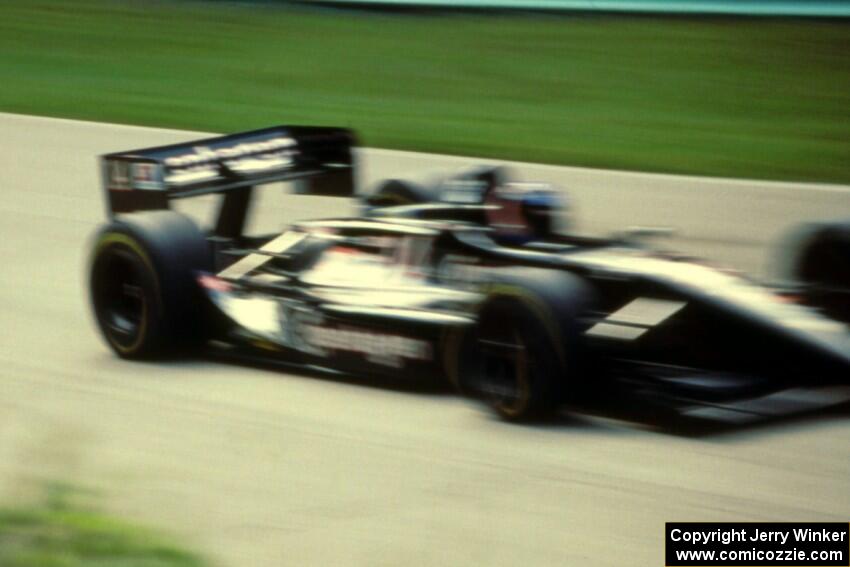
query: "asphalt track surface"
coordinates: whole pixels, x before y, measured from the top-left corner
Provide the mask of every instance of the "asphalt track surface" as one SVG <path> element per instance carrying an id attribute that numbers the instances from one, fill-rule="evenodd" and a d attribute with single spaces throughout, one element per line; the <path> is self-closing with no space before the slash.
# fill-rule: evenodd
<path id="1" fill-rule="evenodd" d="M 37 478 L 70 480 L 100 490 L 114 511 L 170 528 L 226 566 L 297 565 L 663 565 L 664 521 L 847 521 L 850 508 L 850 414 L 839 410 L 745 429 L 718 429 L 691 436 L 600 417 L 574 416 L 537 427 L 504 425 L 477 407 L 442 391 L 401 388 L 202 360 L 142 364 L 124 362 L 111 355 L 98 336 L 88 311 L 83 275 L 90 238 L 105 214 L 94 158 L 104 152 L 193 138 L 191 133 L 0 115 L 2 189 L 0 251 L 0 496 L 12 501 L 30 496 Z M 850 188 L 673 177 L 525 165 L 525 177 L 557 182 L 571 189 L 583 231 L 603 232 L 634 224 L 677 225 L 682 233 L 668 244 L 761 274 L 772 241 L 796 221 L 850 215 Z M 375 150 L 365 152 L 364 180 L 460 164 L 470 160 Z M 286 214 L 314 216 L 345 212 L 346 203 L 303 200 Z M 273 203 L 264 208 L 265 222 L 279 223 L 282 211 Z"/>

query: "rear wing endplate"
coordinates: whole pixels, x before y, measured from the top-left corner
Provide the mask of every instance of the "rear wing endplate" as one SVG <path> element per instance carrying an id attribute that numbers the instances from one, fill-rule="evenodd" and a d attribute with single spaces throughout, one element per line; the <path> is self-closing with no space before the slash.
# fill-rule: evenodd
<path id="1" fill-rule="evenodd" d="M 169 208 L 169 200 L 213 193 L 222 193 L 276 181 L 304 180 L 298 186 L 298 192 L 319 195 L 352 197 L 355 192 L 352 150 L 356 138 L 349 129 L 324 127 L 280 126 L 172 145 L 101 155 L 101 169 L 109 216 L 132 211 Z"/>

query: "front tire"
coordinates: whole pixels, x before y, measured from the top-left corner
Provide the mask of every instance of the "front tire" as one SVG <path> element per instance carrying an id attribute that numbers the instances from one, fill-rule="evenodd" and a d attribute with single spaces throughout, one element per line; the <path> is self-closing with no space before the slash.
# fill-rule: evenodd
<path id="1" fill-rule="evenodd" d="M 539 338 L 538 320 L 522 304 L 513 299 L 499 298 L 492 303 L 481 320 L 478 339 L 481 364 L 478 391 L 485 401 L 500 417 L 510 421 L 520 421 L 543 417 L 552 414 L 560 401 L 557 385 L 560 365 L 553 344 Z"/>
<path id="2" fill-rule="evenodd" d="M 552 415 L 562 404 L 578 397 L 581 390 L 584 364 L 581 341 L 582 317 L 592 296 L 588 287 L 580 278 L 558 271 L 526 268 L 521 270 L 506 270 L 492 276 L 489 296 L 480 310 L 470 357 L 462 366 L 462 389 L 486 402 L 498 416 L 509 421 L 531 421 Z"/>

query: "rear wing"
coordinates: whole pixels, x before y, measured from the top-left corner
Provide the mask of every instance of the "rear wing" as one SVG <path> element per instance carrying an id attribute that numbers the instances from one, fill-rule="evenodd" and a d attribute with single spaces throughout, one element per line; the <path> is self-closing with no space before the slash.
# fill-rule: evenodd
<path id="1" fill-rule="evenodd" d="M 356 136 L 350 130 L 325 127 L 280 126 L 172 145 L 101 155 L 101 169 L 109 216 L 133 211 L 169 208 L 169 200 L 214 193 L 240 194 L 240 201 L 250 199 L 250 188 L 256 185 L 280 181 L 305 180 L 298 185 L 298 192 L 320 195 L 352 197 L 355 193 L 352 151 Z"/>

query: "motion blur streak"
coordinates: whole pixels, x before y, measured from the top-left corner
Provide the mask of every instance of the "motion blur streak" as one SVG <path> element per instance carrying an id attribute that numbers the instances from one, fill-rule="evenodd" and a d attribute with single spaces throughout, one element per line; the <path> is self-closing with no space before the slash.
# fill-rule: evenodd
<path id="1" fill-rule="evenodd" d="M 767 15 L 816 16 L 839 17 L 850 15 L 850 8 L 842 1 L 819 1 L 793 2 L 772 0 L 752 2 L 737 0 L 679 0 L 675 2 L 646 0 L 630 0 L 626 1 L 612 0 L 298 0 L 303 3 L 325 4 L 376 5 L 399 7 L 423 7 L 497 9 L 515 9 L 563 11 L 580 11 L 672 13 Z"/>
<path id="2" fill-rule="evenodd" d="M 135 365 L 115 358 L 103 345 L 90 318 L 82 279 L 88 240 L 104 216 L 94 157 L 106 151 L 192 139 L 197 134 L 1 115 L 3 184 L 0 293 L 0 496 L 13 499 L 20 494 L 21 479 L 48 475 L 104 489 L 115 507 L 140 519 L 172 525 L 228 565 L 570 565 L 660 565 L 665 520 L 847 520 L 850 428 L 846 414 L 690 439 L 589 418 L 541 427 L 507 426 L 450 395 L 408 392 L 203 361 Z M 555 182 L 570 189 L 582 230 L 601 233 L 631 225 L 678 225 L 682 232 L 669 244 L 751 271 L 763 271 L 770 245 L 786 226 L 805 220 L 850 215 L 850 188 L 695 179 L 524 165 L 523 177 Z M 366 149 L 365 181 L 470 161 Z M 287 197 L 288 211 L 267 207 L 262 213 L 279 225 L 292 218 L 347 212 L 306 198 Z"/>

